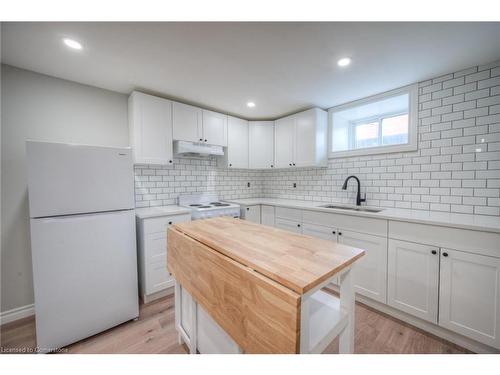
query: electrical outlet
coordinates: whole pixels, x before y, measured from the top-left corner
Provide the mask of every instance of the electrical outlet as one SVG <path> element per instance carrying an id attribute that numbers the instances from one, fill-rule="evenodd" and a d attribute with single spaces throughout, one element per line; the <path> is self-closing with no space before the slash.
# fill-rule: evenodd
<path id="1" fill-rule="evenodd" d="M 296 188 L 297 187 L 297 183 L 293 183 L 293 188 Z"/>
<path id="2" fill-rule="evenodd" d="M 247 184 L 248 189 L 249 187 L 250 189 L 250 185 L 251 185 L 249 181 Z"/>

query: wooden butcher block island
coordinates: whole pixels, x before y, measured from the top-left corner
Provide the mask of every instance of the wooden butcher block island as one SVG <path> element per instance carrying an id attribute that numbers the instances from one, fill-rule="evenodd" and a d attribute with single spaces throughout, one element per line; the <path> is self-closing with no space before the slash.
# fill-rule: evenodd
<path id="1" fill-rule="evenodd" d="M 181 341 L 185 342 L 193 353 L 320 353 L 338 335 L 340 335 L 340 353 L 352 353 L 354 340 L 354 292 L 351 280 L 351 266 L 365 254 L 363 250 L 226 216 L 177 224 L 168 229 L 168 244 L 167 259 L 168 269 L 175 278 L 176 327 Z M 320 290 L 332 281 L 337 282 L 340 288 L 340 298 Z"/>

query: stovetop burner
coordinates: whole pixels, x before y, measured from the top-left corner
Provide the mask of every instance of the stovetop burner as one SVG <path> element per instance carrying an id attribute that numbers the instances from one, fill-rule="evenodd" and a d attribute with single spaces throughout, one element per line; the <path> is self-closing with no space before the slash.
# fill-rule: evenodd
<path id="1" fill-rule="evenodd" d="M 214 217 L 223 216 L 227 216 L 236 218 L 240 218 L 240 209 L 239 205 L 221 201 L 220 202 L 217 194 L 203 193 L 198 193 L 196 194 L 181 194 L 178 198 L 178 205 L 184 207 L 189 207 L 191 211 L 191 216 L 192 220 L 204 219 Z"/>

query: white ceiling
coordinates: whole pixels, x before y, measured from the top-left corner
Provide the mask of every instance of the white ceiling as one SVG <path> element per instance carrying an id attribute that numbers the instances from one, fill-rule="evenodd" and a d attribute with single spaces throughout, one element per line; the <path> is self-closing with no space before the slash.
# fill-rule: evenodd
<path id="1" fill-rule="evenodd" d="M 500 59 L 500 23 L 331 23 L 2 23 L 2 62 L 49 75 L 125 93 L 138 89 L 248 118 L 274 118 L 312 106 L 329 107 L 464 68 Z M 82 51 L 70 50 L 61 43 L 63 37 L 75 38 L 85 46 Z M 335 61 L 347 55 L 354 61 L 348 68 L 339 68 Z M 256 102 L 256 107 L 252 109 L 245 107 L 248 100 Z"/>

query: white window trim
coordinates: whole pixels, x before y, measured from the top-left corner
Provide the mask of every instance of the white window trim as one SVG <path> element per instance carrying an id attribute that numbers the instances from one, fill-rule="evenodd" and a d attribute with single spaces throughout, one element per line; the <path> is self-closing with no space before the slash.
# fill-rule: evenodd
<path id="1" fill-rule="evenodd" d="M 330 108 L 328 111 L 328 158 L 337 158 L 353 156 L 370 155 L 413 151 L 417 150 L 418 144 L 418 84 L 414 84 L 365 98 Z M 404 144 L 370 147 L 341 151 L 331 152 L 332 142 L 331 136 L 332 126 L 332 113 L 387 98 L 399 95 L 409 93 L 409 116 L 408 143 Z"/>

